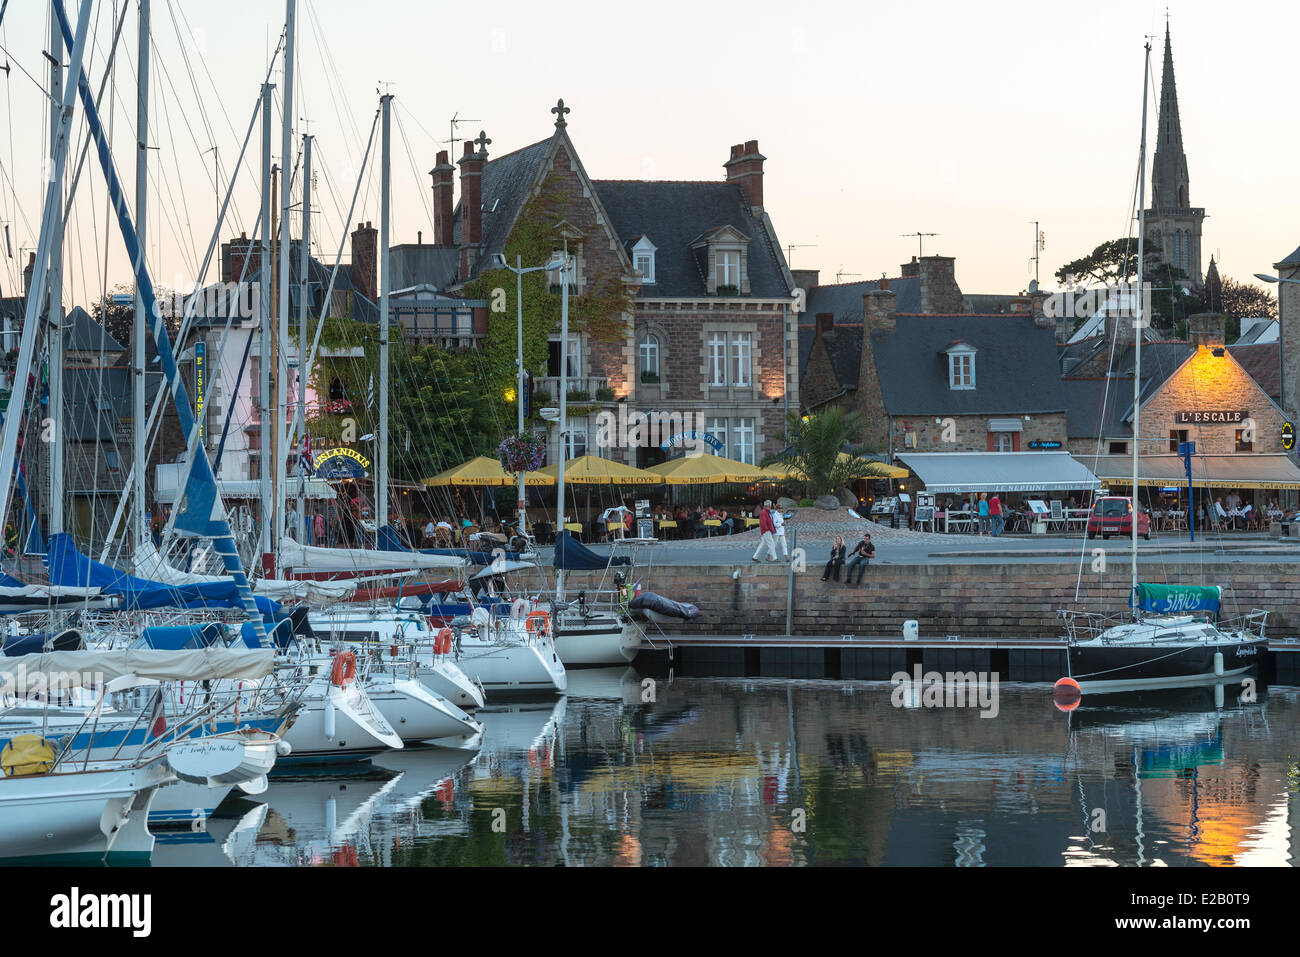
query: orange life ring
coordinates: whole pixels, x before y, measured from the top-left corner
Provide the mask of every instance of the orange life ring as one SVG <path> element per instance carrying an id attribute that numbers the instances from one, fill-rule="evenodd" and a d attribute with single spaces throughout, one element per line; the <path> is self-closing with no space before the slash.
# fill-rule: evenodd
<path id="1" fill-rule="evenodd" d="M 531 634 L 536 633 L 549 633 L 551 621 L 549 613 L 545 611 L 535 611 L 528 614 L 525 620 L 526 631 Z"/>
<path id="2" fill-rule="evenodd" d="M 356 656 L 354 652 L 348 651 L 335 656 L 331 672 L 331 683 L 339 687 L 346 687 L 354 678 L 356 670 Z"/>
<path id="3" fill-rule="evenodd" d="M 436 654 L 445 654 L 450 652 L 452 643 L 452 631 L 448 628 L 444 627 L 437 633 L 434 650 Z"/>

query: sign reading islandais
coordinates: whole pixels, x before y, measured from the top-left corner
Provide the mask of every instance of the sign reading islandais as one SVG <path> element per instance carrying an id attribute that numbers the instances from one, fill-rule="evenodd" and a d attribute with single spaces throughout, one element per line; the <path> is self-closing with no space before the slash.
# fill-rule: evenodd
<path id="1" fill-rule="evenodd" d="M 1176 414 L 1176 421 L 1180 424 L 1240 424 L 1250 417 L 1248 411 L 1194 410 L 1179 410 Z"/>
<path id="2" fill-rule="evenodd" d="M 365 476 L 370 466 L 369 460 L 354 449 L 345 447 L 324 450 L 317 454 L 313 461 L 316 477 L 327 480 L 337 480 L 349 478 L 360 478 Z"/>

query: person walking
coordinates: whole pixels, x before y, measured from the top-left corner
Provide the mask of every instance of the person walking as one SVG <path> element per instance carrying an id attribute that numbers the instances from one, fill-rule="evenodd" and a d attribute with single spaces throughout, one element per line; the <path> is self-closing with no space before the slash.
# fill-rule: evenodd
<path id="1" fill-rule="evenodd" d="M 1001 535 L 1005 526 L 1005 519 L 1000 498 L 995 492 L 989 499 L 988 504 L 988 510 L 992 525 L 992 536 L 997 537 Z"/>
<path id="2" fill-rule="evenodd" d="M 862 540 L 857 543 L 849 554 L 849 558 L 845 570 L 845 582 L 846 588 L 853 583 L 853 572 L 856 567 L 858 575 L 856 583 L 860 584 L 866 566 L 875 555 L 875 551 L 869 532 L 864 532 Z"/>
<path id="3" fill-rule="evenodd" d="M 768 552 L 767 561 L 776 561 L 775 532 L 775 527 L 772 517 L 770 499 L 764 502 L 759 512 L 759 528 L 761 535 L 759 544 L 752 558 L 753 562 L 758 562 L 760 555 L 765 548 Z"/>
<path id="4" fill-rule="evenodd" d="M 830 554 L 830 558 L 826 564 L 821 581 L 825 582 L 832 579 L 837 583 L 840 581 L 840 574 L 846 558 L 846 546 L 842 536 L 837 535 Z"/>
<path id="5" fill-rule="evenodd" d="M 979 535 L 983 536 L 990 531 L 990 510 L 988 500 L 988 496 L 986 492 L 980 492 L 977 508 Z"/>
<path id="6" fill-rule="evenodd" d="M 770 509 L 771 518 L 774 528 L 774 538 L 776 543 L 779 543 L 782 561 L 789 561 L 790 557 L 784 530 L 784 525 L 785 519 L 779 507 Z"/>

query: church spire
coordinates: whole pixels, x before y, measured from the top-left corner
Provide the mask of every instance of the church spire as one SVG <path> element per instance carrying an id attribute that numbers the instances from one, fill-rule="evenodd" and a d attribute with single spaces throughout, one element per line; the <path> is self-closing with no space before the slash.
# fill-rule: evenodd
<path id="1" fill-rule="evenodd" d="M 1153 209 L 1189 209 L 1187 164 L 1182 139 L 1169 26 L 1167 22 L 1165 40 L 1161 94 L 1158 117 L 1158 133 L 1152 171 Z"/>

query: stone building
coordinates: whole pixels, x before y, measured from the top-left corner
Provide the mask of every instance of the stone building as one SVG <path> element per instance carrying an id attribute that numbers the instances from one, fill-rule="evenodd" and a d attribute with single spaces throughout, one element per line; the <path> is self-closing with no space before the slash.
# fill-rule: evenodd
<path id="1" fill-rule="evenodd" d="M 862 414 L 866 426 L 860 440 L 870 449 L 891 457 L 904 449 L 919 452 L 1009 452 L 1063 448 L 1066 440 L 1066 401 L 1056 369 L 1054 322 L 1040 313 L 1036 319 L 1024 308 L 996 315 L 904 313 L 898 303 L 957 306 L 963 301 L 954 283 L 940 282 L 954 291 L 946 298 L 925 295 L 925 280 L 910 286 L 894 280 L 812 288 L 807 309 L 814 322 L 801 328 L 801 406 L 810 411 L 834 405 Z M 953 260 L 927 256 L 941 267 L 935 275 L 951 277 Z"/>
<path id="2" fill-rule="evenodd" d="M 692 182 L 593 180 L 588 174 L 567 129 L 568 108 L 561 101 L 554 110 L 554 132 L 546 139 L 490 159 L 486 134 L 466 144 L 459 165 L 460 197 L 455 201 L 456 170 L 442 151 L 431 173 L 435 216 L 434 243 L 422 255 L 439 258 L 440 280 L 413 268 L 404 274 L 409 282 L 428 282 L 444 294 L 457 295 L 504 253 L 524 207 L 532 197 L 545 197 L 556 212 L 551 237 L 554 249 L 567 248 L 576 263 L 568 281 L 578 295 L 604 280 L 634 286 L 633 309 L 621 317 L 625 333 L 618 342 L 603 341 L 571 328 L 569 343 L 561 343 L 558 327 L 551 333 L 548 365 L 534 386 L 557 400 L 561 362 L 565 363 L 569 391 L 586 395 L 565 427 L 569 457 L 591 452 L 643 467 L 677 451 L 658 444 L 596 448 L 601 412 L 680 416 L 718 454 L 754 463 L 782 447 L 784 410 L 797 410 L 798 384 L 795 285 L 763 201 L 764 158 L 755 140 L 732 146 L 720 180 Z M 549 460 L 560 453 L 559 430 L 551 430 Z M 511 314 L 491 314 L 489 322 L 515 323 Z"/>
<path id="3" fill-rule="evenodd" d="M 1146 236 L 1160 247 L 1164 261 L 1182 270 L 1198 286 L 1202 280 L 1202 226 L 1205 215 L 1205 208 L 1190 206 L 1188 166 L 1183 144 L 1169 29 L 1167 24 L 1165 42 L 1161 94 L 1151 178 L 1151 203 L 1146 212 Z"/>

